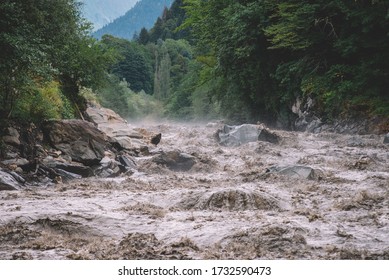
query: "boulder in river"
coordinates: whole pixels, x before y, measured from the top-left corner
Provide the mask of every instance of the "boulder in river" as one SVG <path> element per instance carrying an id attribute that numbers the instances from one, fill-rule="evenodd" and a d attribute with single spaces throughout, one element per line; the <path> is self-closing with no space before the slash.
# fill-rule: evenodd
<path id="1" fill-rule="evenodd" d="M 322 176 L 321 171 L 307 166 L 297 165 L 290 165 L 292 166 L 287 166 L 281 167 L 277 166 L 269 168 L 268 168 L 267 172 L 273 173 L 277 173 L 291 178 L 305 179 L 312 180 L 317 180 L 321 178 Z"/>
<path id="2" fill-rule="evenodd" d="M 20 189 L 21 185 L 20 184 L 15 177 L 8 173 L 0 169 L 0 191 L 5 190 L 16 190 Z"/>
<path id="3" fill-rule="evenodd" d="M 239 146 L 251 142 L 262 141 L 269 142 L 274 144 L 279 143 L 280 137 L 274 133 L 271 132 L 267 129 L 260 125 L 248 124 L 244 124 L 239 126 L 232 126 L 224 125 L 223 129 L 219 130 L 217 136 L 221 145 L 228 146 Z"/>
<path id="4" fill-rule="evenodd" d="M 138 149 L 142 146 L 145 146 L 146 144 L 143 140 L 143 135 L 130 127 L 126 120 L 122 118 L 115 112 L 109 109 L 101 107 L 95 106 L 89 106 L 86 111 L 87 116 L 93 123 L 97 125 L 98 129 L 106 134 L 116 140 L 116 141 L 122 149 L 129 150 Z"/>
<path id="5" fill-rule="evenodd" d="M 53 120 L 51 121 L 47 121 L 43 126 L 43 130 L 46 138 L 51 145 L 65 154 L 71 157 L 73 160 L 89 166 L 98 164 L 104 156 L 104 152 L 109 139 L 106 135 L 89 122 L 80 120 Z"/>
<path id="6" fill-rule="evenodd" d="M 187 171 L 191 169 L 196 162 L 195 157 L 192 156 L 188 154 L 180 152 L 180 151 L 175 150 L 173 151 L 163 152 L 153 158 L 153 162 L 154 162 L 160 165 L 164 165 L 165 166 L 171 170 L 176 171 Z"/>

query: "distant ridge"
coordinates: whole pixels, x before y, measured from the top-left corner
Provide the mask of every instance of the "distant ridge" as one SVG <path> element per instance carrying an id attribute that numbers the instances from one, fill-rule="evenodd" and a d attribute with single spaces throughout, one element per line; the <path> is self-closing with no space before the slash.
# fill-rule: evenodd
<path id="1" fill-rule="evenodd" d="M 123 15 L 135 5 L 139 0 L 77 0 L 82 3 L 82 14 L 87 20 L 93 24 L 93 31 L 95 31 L 110 23 L 115 19 Z"/>
<path id="2" fill-rule="evenodd" d="M 117 37 L 132 40 L 135 34 L 140 32 L 140 30 L 144 27 L 148 29 L 152 27 L 157 19 L 157 18 L 161 16 L 165 7 L 169 8 L 175 0 L 141 0 L 136 3 L 134 7 L 131 9 L 124 15 L 116 19 L 102 28 L 93 33 L 93 36 L 99 39 L 105 34 L 109 34 Z"/>

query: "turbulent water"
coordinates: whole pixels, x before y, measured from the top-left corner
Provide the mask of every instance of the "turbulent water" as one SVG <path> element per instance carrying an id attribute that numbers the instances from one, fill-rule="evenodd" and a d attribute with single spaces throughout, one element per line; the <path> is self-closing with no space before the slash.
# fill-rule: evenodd
<path id="1" fill-rule="evenodd" d="M 389 259 L 389 145 L 382 144 L 382 137 L 373 135 L 358 136 L 321 133 L 315 134 L 275 131 L 282 139 L 280 143 L 254 142 L 235 147 L 220 146 L 214 136 L 220 124 L 166 124 L 138 125 L 150 131 L 162 133 L 162 142 L 156 147 L 150 146 L 151 154 L 135 158 L 139 170 L 130 176 L 111 179 L 87 179 L 43 187 L 31 187 L 22 191 L 0 192 L 0 259 Z M 173 171 L 152 161 L 152 157 L 160 151 L 179 150 L 195 157 L 196 163 L 188 172 Z M 275 166 L 301 166 L 313 168 L 316 175 L 305 178 L 270 171 Z"/>

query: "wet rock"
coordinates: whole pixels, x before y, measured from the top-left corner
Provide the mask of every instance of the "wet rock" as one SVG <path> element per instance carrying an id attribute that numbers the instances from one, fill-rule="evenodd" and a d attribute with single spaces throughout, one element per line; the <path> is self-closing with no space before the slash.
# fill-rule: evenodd
<path id="1" fill-rule="evenodd" d="M 251 142 L 262 141 L 273 143 L 277 143 L 280 141 L 280 137 L 274 133 L 273 133 L 259 125 L 248 124 L 244 124 L 239 126 L 231 126 L 225 125 L 222 130 L 218 131 L 217 137 L 221 145 L 228 146 L 237 146 Z"/>
<path id="2" fill-rule="evenodd" d="M 361 147 L 365 146 L 365 144 L 362 138 L 358 136 L 354 136 L 347 140 L 347 146 L 352 147 Z"/>
<path id="3" fill-rule="evenodd" d="M 14 159 L 5 160 L 1 162 L 5 165 L 11 166 L 9 165 L 14 165 L 18 167 L 23 166 L 29 163 L 29 161 L 27 159 L 23 158 L 12 158 Z"/>
<path id="4" fill-rule="evenodd" d="M 195 209 L 198 210 L 209 210 L 218 211 L 222 210 L 233 211 L 256 210 L 256 209 L 265 210 L 281 210 L 280 202 L 274 197 L 264 193 L 242 190 L 222 190 L 222 191 L 202 193 L 198 194 L 190 195 L 179 203 L 177 207 L 187 210 Z"/>
<path id="5" fill-rule="evenodd" d="M 270 132 L 266 129 L 262 129 L 258 137 L 258 141 L 271 142 L 269 143 L 277 144 L 279 143 L 281 139 L 277 134 Z"/>
<path id="6" fill-rule="evenodd" d="M 97 125 L 98 129 L 114 139 L 115 139 L 121 148 L 127 150 L 139 149 L 140 145 L 141 146 L 147 145 L 143 140 L 143 135 L 133 129 L 128 125 L 127 121 L 122 118 L 116 113 L 109 109 L 101 107 L 93 107 L 89 106 L 86 111 L 87 116 L 91 121 Z"/>
<path id="7" fill-rule="evenodd" d="M 161 140 L 162 134 L 160 133 L 156 135 L 151 138 L 150 142 L 155 145 L 157 146 L 160 142 Z"/>
<path id="8" fill-rule="evenodd" d="M 303 179 L 316 180 L 321 179 L 322 177 L 321 171 L 312 168 L 307 166 L 295 165 L 297 166 L 295 166 L 277 167 L 279 166 L 268 168 L 267 172 L 274 173 L 276 173 L 293 178 Z"/>
<path id="9" fill-rule="evenodd" d="M 54 147 L 72 158 L 73 160 L 84 164 L 90 166 L 98 164 L 104 156 L 104 151 L 108 141 L 108 137 L 94 126 L 92 123 L 80 120 L 66 120 L 58 121 L 55 120 L 46 122 L 43 126 L 43 129 L 45 136 L 50 144 Z"/>
<path id="10" fill-rule="evenodd" d="M 69 172 L 60 168 L 56 168 L 55 170 L 58 175 L 62 178 L 61 181 L 64 180 L 66 181 L 67 180 L 81 179 L 82 177 L 83 176 L 70 172 Z M 55 180 L 58 180 L 58 177 L 56 177 Z"/>
<path id="11" fill-rule="evenodd" d="M 389 144 L 389 133 L 385 135 L 383 143 L 385 144 Z"/>
<path id="12" fill-rule="evenodd" d="M 176 171 L 187 171 L 191 169 L 196 162 L 195 157 L 192 156 L 188 154 L 179 152 L 180 151 L 171 151 L 167 152 L 163 152 L 160 154 L 154 157 L 152 161 L 160 165 L 164 165 L 165 166 L 171 170 Z"/>
<path id="13" fill-rule="evenodd" d="M 118 176 L 126 170 L 119 162 L 106 156 L 101 160 L 100 165 L 94 168 L 94 174 L 99 177 L 105 178 L 116 177 Z"/>
<path id="14" fill-rule="evenodd" d="M 18 147 L 21 143 L 20 140 L 20 135 L 18 131 L 14 128 L 9 126 L 7 135 L 3 136 L 3 139 L 4 143 Z"/>
<path id="15" fill-rule="evenodd" d="M 5 190 L 16 190 L 20 189 L 21 186 L 15 178 L 10 174 L 1 169 L 0 170 L 0 191 Z"/>
<path id="16" fill-rule="evenodd" d="M 303 99 L 297 98 L 295 103 L 292 107 L 292 111 L 297 115 L 297 119 L 295 121 L 294 126 L 296 130 L 301 131 L 305 131 L 315 133 L 321 132 L 323 124 L 321 120 L 314 114 L 315 110 L 316 102 L 313 98 L 309 97 Z"/>
<path id="17" fill-rule="evenodd" d="M 130 158 L 128 156 L 121 155 L 117 157 L 119 158 L 118 159 L 120 163 L 124 166 L 132 169 L 136 169 L 136 163 Z"/>
<path id="18" fill-rule="evenodd" d="M 22 184 L 26 183 L 26 180 L 16 172 L 14 171 L 10 171 L 9 174 L 11 174 L 16 180 L 18 182 Z"/>
<path id="19" fill-rule="evenodd" d="M 74 163 L 65 163 L 57 162 L 54 167 L 56 168 L 54 169 L 60 169 L 64 171 L 69 172 L 78 176 L 75 177 L 85 177 L 83 178 L 94 176 L 93 170 L 89 167 Z"/>

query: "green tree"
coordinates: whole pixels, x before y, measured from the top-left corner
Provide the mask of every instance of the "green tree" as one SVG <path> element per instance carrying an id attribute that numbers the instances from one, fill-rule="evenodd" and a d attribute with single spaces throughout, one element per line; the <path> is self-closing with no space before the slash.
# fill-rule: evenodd
<path id="1" fill-rule="evenodd" d="M 0 2 L 0 46 L 1 50 L 0 57 L 0 114 L 2 118 L 14 117 L 16 101 L 20 102 L 26 99 L 32 99 L 36 97 L 37 89 L 44 87 L 47 82 L 58 81 L 64 94 L 75 103 L 79 102 L 78 89 L 80 85 L 93 85 L 104 75 L 105 67 L 110 60 L 100 48 L 98 43 L 90 38 L 88 34 L 89 26 L 81 17 L 78 1 L 70 0 L 27 0 L 23 1 L 5 0 Z M 26 115 L 23 111 L 21 115 Z"/>
<path id="2" fill-rule="evenodd" d="M 106 34 L 102 39 L 102 42 L 106 47 L 116 49 L 120 57 L 116 63 L 111 67 L 110 71 L 121 79 L 125 79 L 131 89 L 137 92 L 144 90 L 147 94 L 152 94 L 153 90 L 152 66 L 151 57 L 145 47 L 135 42 L 131 42 L 124 39 L 120 39 Z"/>

